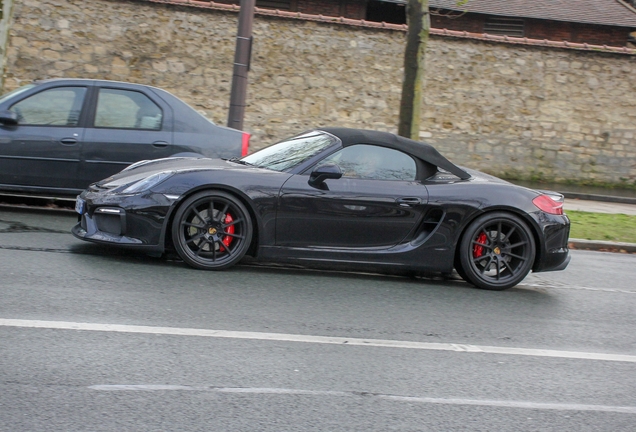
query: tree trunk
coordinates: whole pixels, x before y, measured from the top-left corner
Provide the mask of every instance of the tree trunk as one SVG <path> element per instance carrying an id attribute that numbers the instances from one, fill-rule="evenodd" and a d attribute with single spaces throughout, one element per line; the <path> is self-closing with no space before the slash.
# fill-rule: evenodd
<path id="1" fill-rule="evenodd" d="M 422 102 L 422 92 L 425 54 L 430 29 L 429 6 L 429 0 L 409 0 L 407 6 L 407 22 L 408 26 L 406 47 L 404 58 L 404 78 L 402 90 L 399 120 L 398 134 L 404 137 L 419 140 L 420 111 Z"/>

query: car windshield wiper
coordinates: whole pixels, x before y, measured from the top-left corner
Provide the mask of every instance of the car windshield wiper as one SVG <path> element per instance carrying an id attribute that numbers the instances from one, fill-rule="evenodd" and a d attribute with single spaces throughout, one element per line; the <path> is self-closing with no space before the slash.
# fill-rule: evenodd
<path id="1" fill-rule="evenodd" d="M 234 158 L 226 159 L 227 161 L 236 163 L 248 166 L 258 166 L 251 163 L 245 161 L 238 157 L 232 157 Z"/>

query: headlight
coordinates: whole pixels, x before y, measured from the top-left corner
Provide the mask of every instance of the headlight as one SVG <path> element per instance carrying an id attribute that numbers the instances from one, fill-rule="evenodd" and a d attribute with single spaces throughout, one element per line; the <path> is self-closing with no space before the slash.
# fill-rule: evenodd
<path id="1" fill-rule="evenodd" d="M 122 190 L 121 193 L 128 194 L 138 193 L 149 189 L 165 180 L 174 174 L 174 171 L 169 171 L 167 172 L 162 172 L 151 175 L 143 179 L 136 182 Z"/>

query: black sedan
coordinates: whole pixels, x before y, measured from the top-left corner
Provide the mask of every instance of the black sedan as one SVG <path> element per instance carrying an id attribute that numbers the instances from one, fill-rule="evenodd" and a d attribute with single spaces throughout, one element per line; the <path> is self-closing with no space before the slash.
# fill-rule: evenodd
<path id="1" fill-rule="evenodd" d="M 480 172 L 461 168 L 444 158 L 432 146 L 382 132 L 337 128 L 326 128 L 303 133 L 240 159 L 175 158 L 137 163 L 116 175 L 92 185 L 76 199 L 80 221 L 72 230 L 75 237 L 93 242 L 131 247 L 158 254 L 173 248 L 186 263 L 199 269 L 220 270 L 236 264 L 247 255 L 259 261 L 293 263 L 297 265 L 402 274 L 451 274 L 454 267 L 463 278 L 481 289 L 503 290 L 520 283 L 530 271 L 564 270 L 568 262 L 569 219 L 563 213 L 563 195 L 551 192 L 541 192 L 517 186 Z"/>
<path id="2" fill-rule="evenodd" d="M 74 197 L 92 183 L 118 172 L 130 164 L 140 160 L 179 156 L 235 157 L 247 154 L 249 135 L 243 132 L 215 125 L 184 102 L 164 90 L 143 85 L 110 81 L 74 79 L 52 79 L 26 85 L 0 98 L 0 191 Z"/>

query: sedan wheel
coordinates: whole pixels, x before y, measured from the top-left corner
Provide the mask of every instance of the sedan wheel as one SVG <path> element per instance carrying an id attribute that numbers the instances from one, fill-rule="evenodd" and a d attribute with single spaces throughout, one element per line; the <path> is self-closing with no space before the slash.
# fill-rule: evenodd
<path id="1" fill-rule="evenodd" d="M 526 223 L 512 214 L 498 212 L 485 214 L 476 219 L 468 228 L 461 242 L 459 255 L 461 268 L 458 272 L 465 279 L 479 288 L 491 290 L 502 290 L 515 286 L 525 278 L 533 266 L 535 254 L 535 244 L 533 236 Z"/>
<path id="2" fill-rule="evenodd" d="M 192 196 L 183 203 L 176 212 L 172 227 L 172 233 L 175 249 L 183 260 L 188 264 L 194 267 L 207 270 L 220 270 L 235 264 L 244 256 L 250 244 L 253 232 L 251 219 L 245 206 L 237 199 L 231 195 L 220 191 L 206 191 Z"/>

